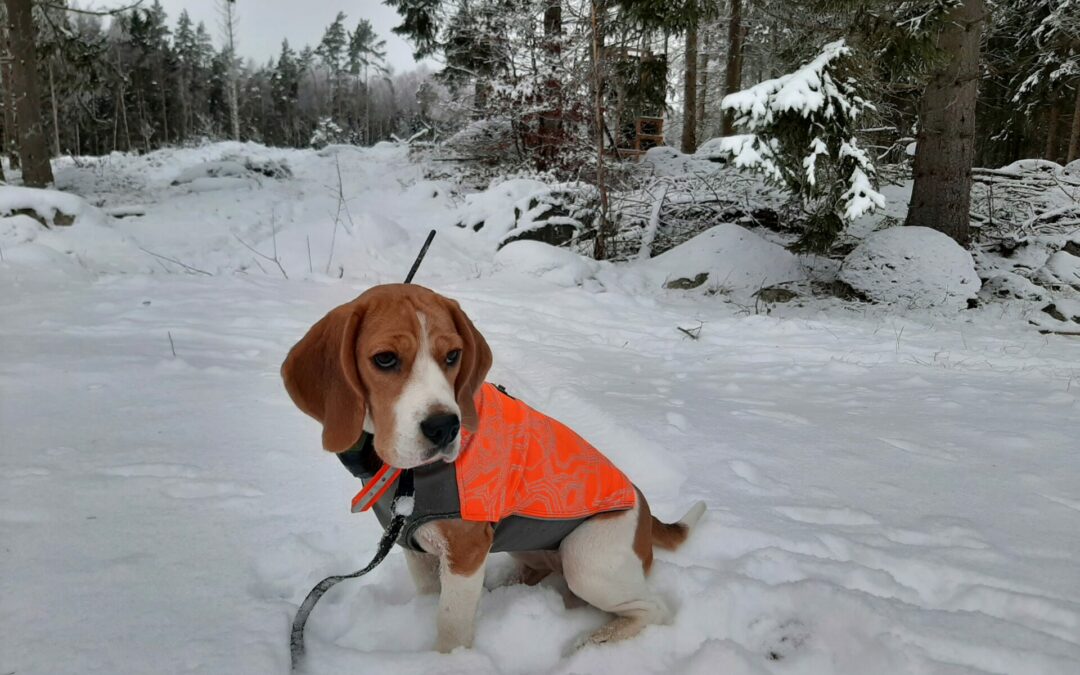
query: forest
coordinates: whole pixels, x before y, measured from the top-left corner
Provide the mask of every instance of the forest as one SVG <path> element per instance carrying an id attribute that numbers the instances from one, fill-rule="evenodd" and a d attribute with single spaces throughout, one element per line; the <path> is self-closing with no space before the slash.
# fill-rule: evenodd
<path id="1" fill-rule="evenodd" d="M 507 126 L 511 165 L 568 176 L 591 162 L 635 148 L 639 118 L 663 118 L 659 138 L 690 155 L 709 139 L 735 134 L 738 113 L 721 105 L 722 97 L 790 72 L 817 56 L 826 44 L 843 39 L 846 54 L 828 67 L 848 96 L 860 100 L 858 120 L 830 120 L 823 133 L 850 133 L 881 163 L 899 163 L 916 140 L 914 174 L 935 177 L 916 186 L 918 204 L 947 191 L 952 204 L 913 217 L 934 222 L 964 242 L 965 167 L 997 167 L 1022 158 L 1041 158 L 1065 164 L 1080 156 L 1080 9 L 1073 0 L 1038 0 L 877 2 L 872 0 L 727 1 L 673 0 L 387 0 L 402 17 L 394 31 L 411 40 L 418 58 L 432 58 L 436 68 L 394 73 L 385 62 L 384 42 L 364 17 L 362 5 L 331 18 L 318 45 L 291 45 L 284 35 L 279 55 L 262 64 L 245 58 L 232 47 L 239 4 L 221 0 L 219 26 L 194 25 L 185 10 L 171 18 L 156 0 L 109 11 L 84 11 L 64 0 L 7 2 L 8 57 L 3 66 L 5 148 L 14 167 L 26 156 L 27 184 L 48 184 L 47 157 L 136 152 L 219 139 L 252 141 L 275 146 L 302 147 L 337 142 L 365 144 L 425 132 L 435 141 L 477 121 Z M 774 120 L 775 134 L 806 134 L 804 119 Z"/>

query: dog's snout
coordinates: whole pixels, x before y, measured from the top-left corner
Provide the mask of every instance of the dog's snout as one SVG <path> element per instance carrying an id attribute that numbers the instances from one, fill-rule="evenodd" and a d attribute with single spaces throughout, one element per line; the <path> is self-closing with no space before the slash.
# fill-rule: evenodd
<path id="1" fill-rule="evenodd" d="M 420 422 L 421 431 L 425 437 L 431 441 L 439 448 L 447 447 L 457 435 L 460 429 L 460 421 L 458 415 L 451 413 L 433 415 Z"/>

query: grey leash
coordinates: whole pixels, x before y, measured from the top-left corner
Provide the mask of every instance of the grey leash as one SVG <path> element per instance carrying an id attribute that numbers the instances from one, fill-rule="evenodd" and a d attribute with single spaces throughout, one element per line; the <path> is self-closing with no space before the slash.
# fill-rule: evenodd
<path id="1" fill-rule="evenodd" d="M 400 475 L 392 507 L 393 517 L 380 539 L 375 556 L 366 567 L 350 574 L 330 576 L 322 580 L 310 591 L 301 604 L 293 621 L 290 633 L 291 671 L 296 671 L 305 652 L 304 631 L 306 623 L 315 605 L 328 590 L 342 581 L 363 576 L 375 569 L 387 556 L 397 541 L 411 512 L 411 499 L 414 493 L 413 475 L 411 470 L 403 470 Z M 404 283 L 411 283 L 436 234 L 436 230 L 431 230 L 409 272 Z"/>

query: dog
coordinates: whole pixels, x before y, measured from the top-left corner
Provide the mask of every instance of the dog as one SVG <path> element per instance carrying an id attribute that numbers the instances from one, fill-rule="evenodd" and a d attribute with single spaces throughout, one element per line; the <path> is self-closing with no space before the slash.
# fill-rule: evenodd
<path id="1" fill-rule="evenodd" d="M 518 564 L 516 580 L 533 586 L 550 573 L 562 574 L 571 594 L 615 617 L 582 640 L 579 645 L 612 642 L 635 636 L 647 625 L 669 623 L 671 615 L 663 600 L 646 583 L 655 547 L 673 551 L 683 542 L 706 508 L 699 501 L 677 523 L 666 524 L 652 516 L 644 495 L 600 453 L 572 431 L 484 381 L 493 360 L 488 343 L 456 302 L 415 284 L 379 285 L 327 313 L 290 351 L 281 370 L 286 389 L 298 408 L 321 423 L 323 448 L 339 455 L 354 474 L 367 479 L 382 465 L 415 471 L 415 506 L 399 542 L 404 548 L 408 567 L 419 593 L 439 593 L 436 648 L 442 652 L 472 646 L 486 560 L 491 551 L 509 551 Z M 389 496 L 375 508 L 385 525 Z"/>

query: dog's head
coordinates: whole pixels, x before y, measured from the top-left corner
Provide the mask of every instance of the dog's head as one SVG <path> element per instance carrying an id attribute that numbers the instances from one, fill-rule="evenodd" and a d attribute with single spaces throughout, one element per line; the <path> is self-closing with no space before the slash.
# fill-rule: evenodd
<path id="1" fill-rule="evenodd" d="M 290 351 L 281 369 L 287 391 L 298 408 L 323 424 L 323 448 L 336 453 L 349 449 L 365 430 L 374 434 L 375 451 L 383 462 L 398 468 L 410 468 L 437 460 L 454 461 L 460 452 L 460 425 L 474 431 L 478 420 L 474 399 L 493 361 L 488 344 L 456 302 L 418 285 L 393 284 L 373 287 L 359 297 L 328 312 Z"/>

